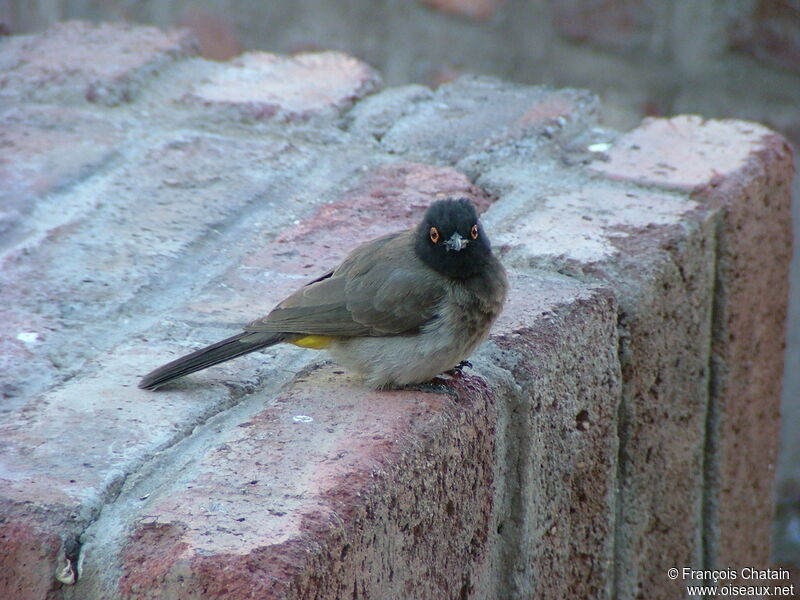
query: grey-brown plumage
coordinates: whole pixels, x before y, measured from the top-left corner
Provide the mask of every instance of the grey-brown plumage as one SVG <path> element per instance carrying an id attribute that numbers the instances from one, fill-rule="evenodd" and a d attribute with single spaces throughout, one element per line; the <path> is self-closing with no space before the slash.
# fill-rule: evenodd
<path id="1" fill-rule="evenodd" d="M 247 325 L 244 332 L 169 363 L 147 375 L 138 385 L 143 388 L 154 389 L 178 377 L 280 342 L 287 342 L 306 347 L 327 348 L 339 363 L 362 376 L 369 385 L 378 388 L 426 381 L 464 360 L 488 334 L 491 325 L 500 313 L 507 291 L 507 280 L 503 267 L 493 254 L 473 206 L 467 199 L 438 201 L 432 204 L 417 227 L 408 231 L 380 237 L 357 248 L 334 270 L 309 283 L 281 302 L 266 316 Z"/>

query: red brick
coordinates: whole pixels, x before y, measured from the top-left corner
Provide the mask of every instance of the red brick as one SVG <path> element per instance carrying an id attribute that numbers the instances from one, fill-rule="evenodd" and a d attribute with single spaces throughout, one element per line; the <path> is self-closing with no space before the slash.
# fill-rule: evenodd
<path id="1" fill-rule="evenodd" d="M 184 57 L 197 55 L 197 49 L 193 40 L 185 29 L 164 32 L 156 28 L 121 24 L 106 24 L 94 25 L 84 22 L 72 21 L 58 24 L 20 44 L 11 47 L 12 56 L 1 58 L 14 66 L 0 76 L 0 95 L 16 96 L 21 100 L 49 101 L 54 100 L 61 102 L 83 98 L 92 102 L 115 104 L 131 101 L 149 78 L 169 63 Z"/>
<path id="2" fill-rule="evenodd" d="M 57 524 L 46 518 L 35 518 L 21 510 L 16 511 L 0 504 L 3 517 L 0 521 L 0 546 L 3 550 L 0 554 L 0 596 L 10 599 L 45 598 L 59 586 L 54 577 L 61 540 L 55 532 Z"/>
<path id="3" fill-rule="evenodd" d="M 722 181 L 735 173 L 748 158 L 753 149 L 751 143 L 772 132 L 761 125 L 735 120 L 706 120 L 697 116 L 681 116 L 670 119 L 652 118 L 644 120 L 640 127 L 620 137 L 608 152 L 609 160 L 605 162 L 595 162 L 591 168 L 613 179 L 689 192 L 698 190 L 717 181 Z"/>
<path id="4" fill-rule="evenodd" d="M 440 87 L 429 102 L 421 102 L 414 110 L 398 119 L 381 139 L 382 146 L 394 153 L 413 152 L 440 161 L 455 163 L 472 155 L 491 154 L 503 145 L 514 147 L 520 139 L 536 139 L 543 143 L 550 138 L 568 139 L 597 121 L 597 101 L 591 94 L 570 90 L 555 91 L 503 83 L 487 78 L 466 76 Z M 489 92 L 492 96 L 491 102 L 487 100 Z"/>
<path id="5" fill-rule="evenodd" d="M 511 295 L 491 335 L 492 350 L 485 348 L 474 361 L 480 370 L 485 363 L 496 364 L 509 376 L 518 392 L 504 391 L 498 421 L 505 424 L 505 432 L 498 435 L 498 459 L 505 478 L 496 482 L 500 497 L 495 508 L 500 556 L 496 566 L 498 587 L 475 594 L 475 598 L 611 598 L 614 574 L 612 559 L 616 513 L 618 433 L 618 416 L 621 383 L 617 355 L 617 304 L 610 290 L 562 279 L 511 273 Z M 495 372 L 488 380 L 503 381 Z"/>
<path id="6" fill-rule="evenodd" d="M 164 400 L 145 396 L 135 386 L 135 372 L 151 355 L 138 343 L 135 348 L 117 348 L 113 356 L 96 360 L 93 373 L 73 380 L 45 395 L 31 399 L 21 406 L 10 405 L 0 427 L 2 446 L 0 513 L 0 535 L 6 536 L 0 556 L 2 569 L 1 590 L 28 589 L 31 598 L 44 598 L 46 591 L 56 584 L 55 575 L 59 560 L 59 546 L 62 539 L 80 535 L 90 520 L 94 519 L 102 506 L 117 494 L 128 473 L 136 470 L 156 450 L 167 447 L 185 435 L 183 429 L 203 420 L 219 408 L 219 392 L 193 394 L 192 398 Z"/>
<path id="7" fill-rule="evenodd" d="M 712 340 L 714 412 L 710 434 L 717 460 L 712 463 L 711 478 L 713 494 L 710 498 L 709 546 L 716 566 L 744 567 L 749 566 L 768 567 L 771 559 L 771 535 L 773 526 L 775 471 L 779 447 L 781 383 L 784 364 L 787 307 L 792 239 L 791 228 L 791 184 L 794 168 L 791 148 L 780 135 L 758 127 L 746 142 L 750 150 L 748 157 L 724 180 L 714 179 L 696 194 L 697 198 L 723 208 L 724 221 L 719 233 L 717 286 L 715 292 L 716 313 Z"/>
<path id="8" fill-rule="evenodd" d="M 111 531 L 122 547 L 99 545 L 86 550 L 87 580 L 117 587 L 105 589 L 114 597 L 136 598 L 155 593 L 173 597 L 193 588 L 203 597 L 342 598 L 358 590 L 359 597 L 443 597 L 477 579 L 476 569 L 488 556 L 493 470 L 493 406 L 484 384 L 475 377 L 461 376 L 449 383 L 457 396 L 406 391 L 375 393 L 343 376 L 337 367 L 308 371 L 268 407 L 244 416 L 238 427 L 226 427 L 177 480 L 165 481 L 134 509 L 132 530 L 126 522 L 109 521 L 92 534 L 102 543 Z M 121 550 L 119 578 L 107 570 L 110 554 Z M 433 536 L 440 544 L 424 542 Z"/>
<path id="9" fill-rule="evenodd" d="M 21 504 L 31 499 L 54 508 L 59 506 L 62 514 L 94 508 L 124 476 L 130 466 L 157 447 L 167 445 L 181 432 L 175 426 L 199 418 L 208 407 L 200 397 L 191 401 L 174 398 L 167 402 L 156 402 L 157 398 L 144 396 L 135 386 L 135 368 L 148 358 L 147 351 L 138 346 L 134 348 L 118 348 L 114 355 L 97 361 L 94 371 L 38 398 L 29 400 L 26 405 L 6 415 L 0 428 L 7 449 L 3 456 L 3 500 Z M 126 382 L 109 382 L 108 372 L 126 376 Z M 140 414 L 145 405 L 148 415 Z"/>
<path id="10" fill-rule="evenodd" d="M 643 245 L 637 241 L 645 232 L 672 226 L 692 213 L 699 205 L 682 197 L 661 192 L 634 190 L 623 192 L 617 188 L 601 183 L 561 192 L 553 190 L 539 205 L 539 209 L 524 217 L 520 212 L 528 210 L 524 204 L 510 210 L 507 219 L 516 223 L 515 227 L 502 230 L 495 234 L 492 241 L 502 249 L 503 257 L 511 264 L 521 265 L 533 255 L 539 260 L 566 261 L 573 262 L 577 269 L 585 270 L 593 265 L 616 261 L 622 252 L 632 250 L 631 244 Z"/>
<path id="11" fill-rule="evenodd" d="M 490 204 L 490 199 L 462 173 L 451 168 L 434 166 L 421 163 L 400 162 L 380 167 L 366 174 L 355 187 L 347 192 L 341 200 L 324 205 L 313 217 L 279 236 L 277 241 L 319 245 L 335 255 L 343 251 L 352 249 L 354 243 L 344 233 L 354 230 L 363 233 L 362 240 L 368 240 L 383 234 L 410 228 L 417 224 L 422 215 L 433 199 L 451 197 L 468 197 L 482 213 Z"/>
<path id="12" fill-rule="evenodd" d="M 220 235 L 208 229 L 236 219 L 237 212 L 304 163 L 303 152 L 286 144 L 237 141 L 198 135 L 164 142 L 131 158 L 123 169 L 114 172 L 95 190 L 62 194 L 50 211 L 45 200 L 39 200 L 40 216 L 35 223 L 22 222 L 20 235 L 29 229 L 33 242 L 12 248 L 3 256 L 0 278 L 1 350 L 0 389 L 13 397 L 30 397 L 67 375 L 66 362 L 76 368 L 100 349 L 121 342 L 103 326 L 104 319 L 117 319 L 127 303 L 152 281 L 154 270 L 207 235 Z M 50 172 L 59 174 L 59 162 L 81 169 L 81 158 L 103 157 L 103 140 L 97 134 L 98 150 L 81 151 L 92 146 L 91 120 L 87 124 L 87 142 L 77 143 L 78 134 L 61 134 L 55 127 L 43 137 L 19 135 L 28 148 L 40 149 L 41 144 L 61 139 L 61 152 Z M 28 169 L 40 168 L 45 178 L 48 164 L 31 153 Z M 237 182 L 237 195 L 227 194 L 231 180 Z M 172 292 L 178 294 L 174 274 L 169 277 Z M 65 150 L 68 143 L 73 142 L 74 152 Z M 36 334 L 36 339 L 25 340 L 27 334 Z M 270 161 L 271 169 L 259 168 Z M 171 230 L 161 231 L 166 223 Z"/>
<path id="13" fill-rule="evenodd" d="M 740 121 L 705 121 L 696 117 L 646 120 L 640 128 L 620 138 L 611 152 L 611 161 L 593 167 L 611 178 L 694 192 L 692 198 L 722 212 L 717 237 L 710 389 L 709 452 L 706 467 L 705 530 L 707 566 L 717 568 L 769 565 L 775 467 L 779 428 L 780 385 L 783 362 L 789 262 L 791 247 L 790 220 L 792 155 L 786 140 L 762 126 Z"/>
<path id="14" fill-rule="evenodd" d="M 230 401 L 224 389 L 206 385 L 205 402 L 192 393 L 189 405 L 177 398 L 167 400 L 135 389 L 136 377 L 158 362 L 158 341 L 116 348 L 111 356 L 92 362 L 90 372 L 55 390 L 17 405 L 7 403 L 1 435 L 13 450 L 4 454 L 4 518 L 17 522 L 8 507 L 34 499 L 48 506 L 43 522 L 51 524 L 32 542 L 46 548 L 52 544 L 42 535 L 79 533 L 89 515 L 96 510 L 127 473 L 157 448 L 169 445 L 182 430 Z M 136 188 L 129 193 L 143 200 L 129 211 L 114 205 L 125 200 L 119 196 L 109 201 L 108 214 L 102 209 L 93 212 L 91 228 L 82 222 L 46 237 L 47 244 L 22 260 L 10 261 L 6 274 L 19 277 L 31 270 L 30 277 L 48 293 L 78 301 L 84 295 L 109 294 L 107 311 L 128 296 L 136 271 L 131 269 L 134 260 L 140 270 L 150 258 L 130 256 L 124 262 L 106 251 L 95 264 L 112 263 L 91 276 L 98 280 L 83 291 L 67 289 L 71 282 L 49 283 L 65 273 L 55 254 L 75 255 L 70 248 L 107 220 L 118 224 L 122 214 L 127 227 L 144 232 L 137 240 L 141 250 L 160 244 L 172 253 L 183 247 L 227 212 L 239 208 L 252 196 L 238 192 L 237 200 L 218 206 L 216 186 L 237 175 L 229 160 L 240 167 L 278 157 L 285 161 L 292 152 L 278 144 L 272 156 L 265 145 L 237 144 L 235 150 L 221 141 L 201 137 L 167 143 L 148 152 L 139 164 L 130 165 L 124 176 L 126 181 L 140 181 L 152 191 Z M 286 248 L 310 248 L 311 257 L 321 264 L 331 260 L 331 252 L 344 252 L 353 246 L 352 231 L 371 236 L 414 223 L 436 193 L 471 196 L 483 208 L 489 201 L 463 175 L 451 169 L 408 163 L 384 166 L 368 174 L 333 209 L 326 205 L 308 219 L 284 231 L 278 242 L 268 246 L 274 253 L 252 261 L 260 270 L 271 257 L 270 269 L 283 269 L 283 279 L 275 276 L 270 286 L 246 284 L 241 294 L 224 287 L 215 306 L 205 312 L 234 322 L 238 310 L 244 323 L 265 311 L 298 284 L 296 260 L 279 266 Z M 75 346 L 75 331 L 52 333 L 58 318 L 43 319 L 42 308 L 52 311 L 57 301 L 33 286 L 5 286 L 3 294 L 13 307 L 40 306 L 36 311 L 7 313 L 16 320 L 3 321 L 11 332 L 38 333 L 36 341 L 9 339 L 20 351 L 12 354 L 7 372 L 16 372 L 9 385 L 24 374 L 25 365 L 53 370 L 47 354 L 58 354 L 67 333 Z M 36 584 L 48 587 L 57 557 L 54 550 L 30 567 L 48 576 Z M 237 361 L 235 380 L 246 383 L 254 370 L 245 366 L 263 363 L 263 356 Z M 159 243 L 155 233 L 162 222 L 180 223 L 179 228 Z M 188 313 L 195 319 L 202 316 L 204 301 L 190 301 Z M 84 515 L 65 526 L 52 520 L 58 514 Z M 32 574 L 25 572 L 8 585 L 18 585 Z M 159 404 L 152 410 L 141 413 L 142 402 Z M 162 184 L 167 179 L 183 182 L 181 186 Z M 118 267 L 127 276 L 117 281 Z M 152 206 L 152 210 L 142 210 L 142 201 Z M 280 171 L 272 168 L 268 180 Z M 109 223 L 107 233 L 118 231 Z M 232 272 L 242 272 L 237 262 Z M 31 297 L 19 296 L 27 289 Z"/>
<path id="15" fill-rule="evenodd" d="M 321 115 L 333 115 L 351 106 L 354 102 L 380 86 L 380 75 L 364 63 L 341 52 L 325 52 L 300 54 L 290 57 L 262 52 L 249 52 L 223 66 L 204 83 L 196 84 L 192 91 L 184 96 L 183 101 L 229 110 L 240 117 L 259 120 L 302 120 Z"/>
<path id="16" fill-rule="evenodd" d="M 505 190 L 504 199 L 488 214 L 487 225 L 497 232 L 492 236 L 507 267 L 547 270 L 613 291 L 619 311 L 615 320 L 619 338 L 615 342 L 622 382 L 613 425 L 618 452 L 613 462 L 617 473 L 612 487 L 616 490 L 613 565 L 614 586 L 608 597 L 635 597 L 644 589 L 654 598 L 673 598 L 686 587 L 665 579 L 663 573 L 674 564 L 700 564 L 703 547 L 697 532 L 702 530 L 703 468 L 708 390 L 709 338 L 714 278 L 714 229 L 717 214 L 682 195 L 618 186 L 601 180 L 557 183 L 563 179 L 529 169 L 526 174 L 520 157 L 482 182 Z M 587 565 L 604 563 L 587 560 L 586 571 L 596 576 L 590 589 L 588 580 L 577 575 L 537 588 L 539 597 L 556 588 L 560 597 L 598 597 L 603 579 Z M 561 555 L 551 556 L 556 538 L 549 537 L 536 560 L 553 569 Z M 519 379 L 539 377 L 535 371 L 531 376 L 520 372 Z M 598 426 L 606 426 L 607 419 L 599 419 Z M 569 369 L 552 367 L 559 373 Z"/>

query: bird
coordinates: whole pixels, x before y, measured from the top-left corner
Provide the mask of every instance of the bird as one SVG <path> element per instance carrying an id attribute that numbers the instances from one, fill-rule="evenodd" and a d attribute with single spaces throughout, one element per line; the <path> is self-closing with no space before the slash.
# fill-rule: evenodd
<path id="1" fill-rule="evenodd" d="M 298 289 L 278 304 L 268 314 L 247 324 L 242 332 L 163 365 L 142 378 L 138 387 L 152 391 L 175 379 L 237 357 L 283 342 L 310 349 L 327 349 L 336 362 L 363 379 L 365 384 L 375 389 L 399 388 L 424 383 L 462 363 L 488 335 L 504 304 L 509 286 L 505 269 L 495 255 L 473 204 L 468 198 L 444 198 L 430 204 L 418 225 L 408 230 L 379 237 L 355 248 L 338 266 Z"/>

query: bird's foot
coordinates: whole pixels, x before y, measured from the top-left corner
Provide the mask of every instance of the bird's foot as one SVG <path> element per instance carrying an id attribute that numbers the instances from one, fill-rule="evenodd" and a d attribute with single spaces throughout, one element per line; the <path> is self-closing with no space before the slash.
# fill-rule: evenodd
<path id="1" fill-rule="evenodd" d="M 452 376 L 462 373 L 465 368 L 472 368 L 473 366 L 471 362 L 467 360 L 464 360 L 459 363 L 449 370 L 444 372 L 444 374 Z"/>

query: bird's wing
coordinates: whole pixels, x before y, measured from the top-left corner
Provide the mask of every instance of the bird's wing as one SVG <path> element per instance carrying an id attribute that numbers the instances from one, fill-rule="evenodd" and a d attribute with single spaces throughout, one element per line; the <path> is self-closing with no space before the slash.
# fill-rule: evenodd
<path id="1" fill-rule="evenodd" d="M 409 232 L 382 237 L 355 249 L 337 269 L 303 287 L 283 301 L 268 315 L 247 325 L 246 331 L 262 332 L 300 333 L 337 336 L 394 335 L 414 332 L 435 316 L 439 304 L 446 293 L 445 280 L 420 261 L 413 252 L 413 238 Z"/>

